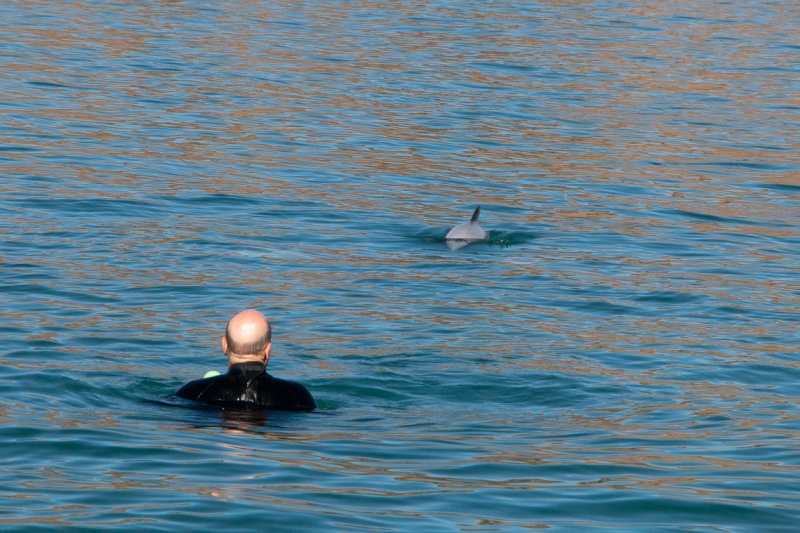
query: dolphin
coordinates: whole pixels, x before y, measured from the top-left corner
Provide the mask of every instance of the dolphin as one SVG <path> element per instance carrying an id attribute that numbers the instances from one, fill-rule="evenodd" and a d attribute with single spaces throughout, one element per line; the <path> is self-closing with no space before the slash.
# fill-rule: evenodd
<path id="1" fill-rule="evenodd" d="M 456 250 L 472 242 L 485 241 L 487 238 L 487 234 L 478 223 L 478 219 L 480 215 L 481 209 L 479 205 L 474 211 L 470 220 L 455 227 L 448 232 L 445 238 L 446 243 L 451 250 Z"/>

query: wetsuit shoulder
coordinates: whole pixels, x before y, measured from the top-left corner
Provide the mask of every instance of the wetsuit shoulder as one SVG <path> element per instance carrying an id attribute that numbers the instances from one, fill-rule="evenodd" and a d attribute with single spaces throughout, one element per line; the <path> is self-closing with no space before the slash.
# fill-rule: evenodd
<path id="1" fill-rule="evenodd" d="M 313 397 L 306 387 L 299 383 L 274 377 L 267 373 L 260 377 L 256 386 L 256 394 L 259 404 L 272 409 L 307 411 L 316 409 L 317 405 Z"/>
<path id="2" fill-rule="evenodd" d="M 182 398 L 198 401 L 206 401 L 205 398 L 214 393 L 219 391 L 221 385 L 224 387 L 226 379 L 227 374 L 208 378 L 198 379 L 185 384 L 175 394 Z"/>

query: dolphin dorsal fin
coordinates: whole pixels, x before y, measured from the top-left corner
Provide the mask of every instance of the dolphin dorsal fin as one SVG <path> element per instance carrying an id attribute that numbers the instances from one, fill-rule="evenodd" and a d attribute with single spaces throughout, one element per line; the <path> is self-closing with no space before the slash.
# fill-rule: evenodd
<path id="1" fill-rule="evenodd" d="M 471 218 L 470 222 L 473 223 L 477 223 L 480 215 L 481 207 L 477 206 Z"/>

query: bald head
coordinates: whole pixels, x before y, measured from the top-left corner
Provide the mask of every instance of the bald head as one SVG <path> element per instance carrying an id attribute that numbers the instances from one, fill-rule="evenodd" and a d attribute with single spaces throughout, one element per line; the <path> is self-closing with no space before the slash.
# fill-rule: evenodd
<path id="1" fill-rule="evenodd" d="M 266 317 L 257 310 L 250 309 L 241 312 L 234 316 L 228 323 L 225 336 L 222 340 L 223 350 L 232 364 L 247 361 L 261 361 L 266 362 L 269 356 L 269 351 L 271 347 L 271 327 Z"/>

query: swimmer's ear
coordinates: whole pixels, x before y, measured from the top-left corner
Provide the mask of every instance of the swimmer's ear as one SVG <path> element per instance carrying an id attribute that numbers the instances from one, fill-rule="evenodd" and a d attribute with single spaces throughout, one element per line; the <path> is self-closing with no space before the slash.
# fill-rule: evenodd
<path id="1" fill-rule="evenodd" d="M 271 342 L 269 342 L 265 348 L 263 352 L 264 356 L 264 359 L 265 365 L 268 360 L 270 355 L 271 347 Z"/>
<path id="2" fill-rule="evenodd" d="M 225 336 L 222 336 L 221 341 L 223 353 L 227 356 L 228 354 L 228 344 Z"/>

